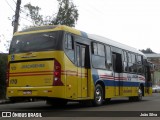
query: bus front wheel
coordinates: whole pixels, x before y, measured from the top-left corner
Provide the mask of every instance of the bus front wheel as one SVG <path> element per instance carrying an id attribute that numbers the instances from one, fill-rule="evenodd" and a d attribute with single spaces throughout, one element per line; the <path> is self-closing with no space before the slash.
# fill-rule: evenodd
<path id="1" fill-rule="evenodd" d="M 93 105 L 98 106 L 102 105 L 104 100 L 103 101 L 104 96 L 103 93 L 103 89 L 101 85 L 99 84 L 97 84 L 95 88 L 94 96 Z"/>
<path id="2" fill-rule="evenodd" d="M 136 98 L 137 101 L 141 101 L 142 99 L 143 94 L 142 89 L 143 88 L 139 87 L 138 92 L 138 96 Z"/>

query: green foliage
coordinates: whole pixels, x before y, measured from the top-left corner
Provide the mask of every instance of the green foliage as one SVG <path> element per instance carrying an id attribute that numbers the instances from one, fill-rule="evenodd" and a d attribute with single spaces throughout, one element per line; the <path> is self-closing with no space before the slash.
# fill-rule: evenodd
<path id="1" fill-rule="evenodd" d="M 146 54 L 149 54 L 156 53 L 154 52 L 149 48 L 148 47 L 145 51 L 144 49 L 140 50 L 140 51 Z"/>
<path id="2" fill-rule="evenodd" d="M 8 50 L 9 52 L 10 40 L 7 40 L 4 34 L 1 34 L 0 37 L 0 43 L 2 43 L 5 47 L 7 52 Z M 1 42 L 4 41 L 5 41 L 5 43 Z M 0 52 L 2 52 L 1 50 Z"/>
<path id="3" fill-rule="evenodd" d="M 0 54 L 0 99 L 3 98 L 5 98 L 6 94 L 5 96 L 6 92 L 5 93 L 6 90 L 6 77 L 7 63 L 7 54 Z"/>
<path id="4" fill-rule="evenodd" d="M 26 14 L 27 17 L 30 17 L 33 23 L 33 26 L 39 26 L 43 24 L 43 16 L 39 14 L 39 11 L 42 9 L 37 6 L 33 6 L 29 3 L 25 5 L 24 6 L 24 7 L 29 13 Z"/>
<path id="5" fill-rule="evenodd" d="M 29 3 L 25 5 L 24 4 L 24 8 L 29 12 L 25 15 L 28 17 L 30 17 L 33 23 L 34 24 L 28 27 L 34 26 L 49 25 L 57 25 L 61 24 L 62 25 L 66 25 L 72 27 L 74 27 L 76 23 L 76 22 L 78 19 L 79 13 L 78 15 L 78 10 L 74 4 L 73 4 L 72 0 L 57 0 L 59 3 L 59 8 L 58 13 L 53 15 L 54 16 L 44 16 L 39 14 L 39 12 L 41 9 L 40 7 L 36 6 L 34 6 Z"/>
<path id="6" fill-rule="evenodd" d="M 78 15 L 78 11 L 76 7 L 71 0 L 58 0 L 59 4 L 59 9 L 58 13 L 56 17 L 52 22 L 54 25 L 59 25 L 57 24 L 66 25 L 71 27 L 75 27 L 75 23 L 78 19 L 79 13 Z"/>

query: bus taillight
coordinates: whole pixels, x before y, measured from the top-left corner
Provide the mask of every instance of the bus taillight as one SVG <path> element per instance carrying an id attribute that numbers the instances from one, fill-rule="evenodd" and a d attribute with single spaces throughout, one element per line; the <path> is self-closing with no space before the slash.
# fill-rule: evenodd
<path id="1" fill-rule="evenodd" d="M 62 86 L 63 84 L 61 80 L 61 67 L 60 63 L 56 60 L 54 60 L 54 75 L 53 86 Z"/>

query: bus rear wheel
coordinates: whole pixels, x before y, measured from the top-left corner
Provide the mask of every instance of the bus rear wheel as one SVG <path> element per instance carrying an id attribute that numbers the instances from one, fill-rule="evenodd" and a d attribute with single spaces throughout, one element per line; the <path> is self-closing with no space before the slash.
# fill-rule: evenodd
<path id="1" fill-rule="evenodd" d="M 139 87 L 138 92 L 138 96 L 135 96 L 129 97 L 129 101 L 133 102 L 136 101 L 141 101 L 143 96 L 143 92 L 141 88 L 142 87 Z"/>
<path id="2" fill-rule="evenodd" d="M 104 96 L 103 89 L 101 85 L 99 84 L 97 84 L 95 88 L 94 96 L 93 105 L 95 106 L 99 106 L 103 104 L 104 98 L 103 100 Z"/>
<path id="3" fill-rule="evenodd" d="M 136 97 L 136 101 L 141 101 L 142 99 L 143 93 L 141 87 L 139 87 L 138 92 L 138 96 Z"/>

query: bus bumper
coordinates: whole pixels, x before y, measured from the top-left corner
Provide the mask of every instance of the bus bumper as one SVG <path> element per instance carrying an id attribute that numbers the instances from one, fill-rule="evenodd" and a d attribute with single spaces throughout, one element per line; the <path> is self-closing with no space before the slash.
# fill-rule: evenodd
<path id="1" fill-rule="evenodd" d="M 8 87 L 7 90 L 7 97 L 50 97 L 61 98 L 65 98 L 65 90 L 64 86 L 48 86 L 46 87 Z"/>

